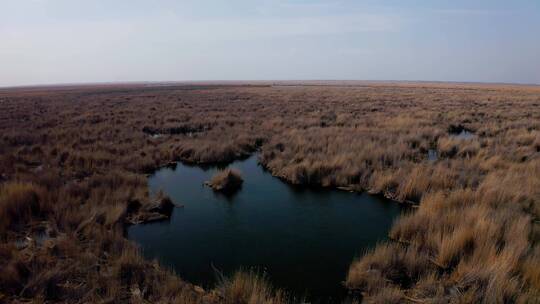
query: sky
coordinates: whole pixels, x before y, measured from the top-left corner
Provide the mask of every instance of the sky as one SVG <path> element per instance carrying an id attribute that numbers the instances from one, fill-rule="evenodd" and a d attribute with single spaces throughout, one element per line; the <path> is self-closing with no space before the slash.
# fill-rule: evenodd
<path id="1" fill-rule="evenodd" d="M 404 0 L 332 1 L 298 0 L 185 0 L 0 0 L 0 86 L 70 83 L 151 81 L 228 80 L 407 80 L 477 82 L 540 83 L 540 0 L 516 1 L 499 0 L 411 1 Z"/>

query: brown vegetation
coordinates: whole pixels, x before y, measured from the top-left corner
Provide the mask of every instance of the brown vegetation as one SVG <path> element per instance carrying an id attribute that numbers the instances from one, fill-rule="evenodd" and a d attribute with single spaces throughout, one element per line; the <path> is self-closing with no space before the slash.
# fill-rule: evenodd
<path id="1" fill-rule="evenodd" d="M 135 247 L 123 237 L 124 224 L 142 222 L 145 212 L 155 212 L 156 200 L 149 197 L 145 175 L 176 160 L 197 163 L 229 162 L 260 150 L 260 162 L 273 174 L 293 183 L 338 187 L 380 193 L 397 200 L 419 203 L 419 209 L 398 220 L 389 234 L 393 241 L 382 244 L 352 264 L 345 284 L 354 294 L 368 302 L 431 302 L 474 303 L 533 302 L 540 297 L 540 226 L 540 89 L 535 87 L 428 84 L 380 84 L 333 86 L 191 86 L 150 87 L 138 86 L 114 86 L 0 91 L 0 270 L 0 300 L 33 299 L 54 302 L 77 298 L 84 302 L 156 301 L 187 303 L 221 301 L 253 303 L 285 301 L 282 293 L 271 291 L 250 274 L 242 274 L 206 293 L 139 256 Z M 463 139 L 452 135 L 457 127 L 474 132 L 474 137 Z M 428 162 L 428 150 L 437 149 L 439 160 Z"/>
<path id="2" fill-rule="evenodd" d="M 227 168 L 227 169 L 220 171 L 213 176 L 210 181 L 205 183 L 215 191 L 227 193 L 231 193 L 236 191 L 242 186 L 243 180 L 240 171 L 235 169 L 231 169 Z"/>
<path id="3" fill-rule="evenodd" d="M 275 304 L 288 303 L 293 300 L 282 291 L 278 289 L 274 289 L 268 281 L 265 276 L 251 270 L 246 272 L 242 271 L 237 272 L 230 278 L 221 278 L 221 281 L 216 289 L 222 303 L 233 304 L 239 303 L 254 304 Z"/>

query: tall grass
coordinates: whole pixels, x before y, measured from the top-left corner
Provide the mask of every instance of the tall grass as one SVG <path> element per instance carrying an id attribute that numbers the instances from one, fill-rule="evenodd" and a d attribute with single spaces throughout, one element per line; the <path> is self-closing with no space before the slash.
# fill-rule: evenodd
<path id="1" fill-rule="evenodd" d="M 229 193 L 235 191 L 241 187 L 243 183 L 243 179 L 242 179 L 240 171 L 236 169 L 226 169 L 219 172 L 212 176 L 211 181 L 207 182 L 210 187 L 216 191 L 229 192 Z"/>
<path id="2" fill-rule="evenodd" d="M 4 184 L 0 184 L 0 234 L 5 236 L 6 230 L 13 230 L 17 231 L 21 230 L 31 221 L 33 217 L 38 217 L 45 218 L 50 210 L 49 202 L 45 201 L 44 197 L 46 190 L 43 188 L 31 183 L 15 182 L 9 182 Z"/>
<path id="3" fill-rule="evenodd" d="M 230 277 L 222 277 L 216 288 L 222 302 L 222 303 L 239 304 L 273 304 L 292 303 L 290 298 L 284 291 L 273 288 L 266 278 L 264 274 L 257 273 L 253 270 L 247 271 L 239 271 Z"/>

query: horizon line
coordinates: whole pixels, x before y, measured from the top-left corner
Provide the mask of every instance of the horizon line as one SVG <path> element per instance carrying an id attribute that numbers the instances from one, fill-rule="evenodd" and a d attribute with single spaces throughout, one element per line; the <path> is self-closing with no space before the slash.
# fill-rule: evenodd
<path id="1" fill-rule="evenodd" d="M 155 85 L 164 84 L 168 85 L 197 84 L 206 84 L 215 85 L 224 84 L 235 85 L 255 83 L 259 84 L 278 85 L 281 83 L 295 83 L 298 85 L 303 83 L 307 84 L 320 82 L 319 86 L 324 86 L 323 82 L 335 83 L 340 82 L 353 82 L 376 83 L 385 84 L 383 83 L 423 84 L 453 84 L 476 85 L 490 85 L 513 86 L 540 86 L 540 83 L 510 82 L 469 81 L 441 80 L 395 80 L 390 79 L 386 80 L 376 79 L 265 79 L 253 79 L 249 80 L 243 79 L 237 79 L 235 80 L 170 80 L 156 81 L 152 80 L 148 81 L 101 81 L 91 82 L 93 81 L 46 83 L 41 83 L 17 85 L 0 85 L 0 90 L 13 89 L 23 89 L 55 87 L 75 87 L 98 86 L 121 85 Z"/>

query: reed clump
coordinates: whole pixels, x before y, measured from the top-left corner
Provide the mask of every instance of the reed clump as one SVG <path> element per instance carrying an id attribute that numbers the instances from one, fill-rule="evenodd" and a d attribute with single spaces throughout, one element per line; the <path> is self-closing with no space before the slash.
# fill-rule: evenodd
<path id="1" fill-rule="evenodd" d="M 213 175 L 211 179 L 206 184 L 215 191 L 227 193 L 232 193 L 238 191 L 241 187 L 243 183 L 243 179 L 239 170 L 235 169 L 231 169 L 227 168 L 229 169 L 222 170 Z"/>
<path id="2" fill-rule="evenodd" d="M 274 289 L 263 273 L 261 274 L 252 270 L 248 271 L 239 271 L 235 273 L 230 277 L 222 277 L 216 288 L 216 292 L 215 293 L 222 302 L 222 303 L 237 304 L 276 304 L 293 303 L 292 298 L 283 291 L 279 289 Z"/>

